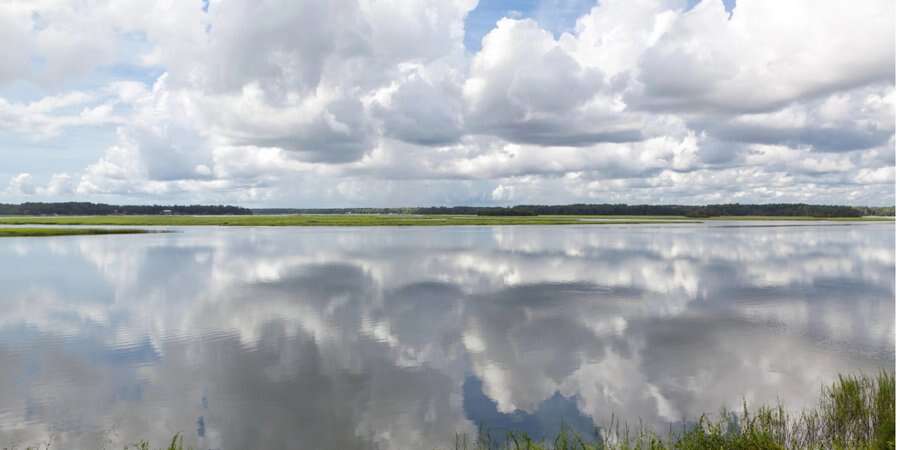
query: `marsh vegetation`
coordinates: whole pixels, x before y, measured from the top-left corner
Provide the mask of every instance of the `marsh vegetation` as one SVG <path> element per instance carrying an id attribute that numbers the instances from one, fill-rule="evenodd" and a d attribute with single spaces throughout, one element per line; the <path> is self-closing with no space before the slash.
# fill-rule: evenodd
<path id="1" fill-rule="evenodd" d="M 278 215 L 260 216 L 256 215 L 228 216 L 129 215 L 93 216 L 18 216 L 0 217 L 0 224 L 34 225 L 119 225 L 136 226 L 140 225 L 161 226 L 448 226 L 471 225 L 557 225 L 600 224 L 697 223 L 686 218 L 670 217 L 595 216 L 485 216 L 463 215 L 410 215 L 328 214 L 305 214 L 303 215 Z"/>
<path id="2" fill-rule="evenodd" d="M 393 214 L 299 214 L 295 215 L 248 215 L 226 216 L 154 215 L 65 216 L 12 216 L 0 217 L 0 225 L 107 225 L 130 226 L 453 226 L 476 225 L 490 226 L 503 225 L 563 225 L 644 224 L 680 224 L 699 223 L 698 219 L 675 216 L 590 216 L 568 215 L 502 216 L 466 215 L 415 215 Z M 792 217 L 744 216 L 740 217 L 720 217 L 704 220 L 746 220 L 759 221 L 763 220 L 820 221 L 890 221 L 894 218 L 872 217 L 823 219 L 812 217 Z"/>
<path id="3" fill-rule="evenodd" d="M 0 227 L 0 237 L 34 237 L 57 236 L 84 235 L 132 234 L 141 234 L 150 232 L 149 230 L 112 228 L 75 228 L 53 227 L 40 228 L 24 227 Z"/>

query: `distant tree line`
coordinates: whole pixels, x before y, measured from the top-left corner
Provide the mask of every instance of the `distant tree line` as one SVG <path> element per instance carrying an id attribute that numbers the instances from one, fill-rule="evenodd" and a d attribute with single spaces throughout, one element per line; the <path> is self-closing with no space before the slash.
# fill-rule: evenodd
<path id="1" fill-rule="evenodd" d="M 219 205 L 113 205 L 100 203 L 80 202 L 65 202 L 53 203 L 30 202 L 19 204 L 0 204 L 0 215 L 158 215 L 165 214 L 188 215 L 248 215 L 253 213 L 250 209 L 235 206 Z"/>
<path id="2" fill-rule="evenodd" d="M 500 207 L 494 208 L 483 208 L 478 210 L 475 214 L 482 216 L 535 216 L 541 214 L 535 209 L 523 206 L 516 206 L 507 208 Z"/>
<path id="3" fill-rule="evenodd" d="M 861 211 L 864 216 L 895 216 L 895 207 L 856 207 Z"/>
<path id="4" fill-rule="evenodd" d="M 252 209 L 226 205 L 115 205 L 85 202 L 70 202 L 52 203 L 30 202 L 19 204 L 0 204 L 0 215 L 159 215 L 163 214 L 186 215 L 238 215 L 261 214 L 412 214 L 431 215 L 440 214 L 502 216 L 567 215 L 631 215 L 635 216 L 668 215 L 695 217 L 739 216 L 776 216 L 849 217 L 872 216 L 895 216 L 895 207 L 862 207 L 835 205 L 816 205 L 797 203 L 771 204 L 717 204 L 697 206 L 687 205 L 574 204 L 564 205 L 519 205 L 507 207 L 456 206 L 450 207 L 376 208 L 280 208 Z"/>
<path id="5" fill-rule="evenodd" d="M 849 217 L 872 216 L 895 216 L 895 207 L 860 207 L 836 205 L 815 205 L 798 203 L 784 204 L 731 204 L 693 205 L 649 205 L 603 204 L 537 205 L 519 205 L 508 207 L 488 207 L 470 206 L 399 208 L 361 208 L 291 209 L 287 208 L 257 209 L 253 210 L 254 214 L 410 214 L 437 215 L 441 214 L 499 216 L 572 215 L 631 215 L 636 216 L 667 215 L 697 217 L 738 216 L 774 216 Z"/>
<path id="6" fill-rule="evenodd" d="M 416 214 L 419 208 L 257 208 L 252 210 L 253 214 L 261 215 L 298 214 Z"/>
<path id="7" fill-rule="evenodd" d="M 859 207 L 835 205 L 815 205 L 795 203 L 793 204 L 718 204 L 697 206 L 687 205 L 649 205 L 603 204 L 539 205 L 520 205 L 509 207 L 442 207 L 416 208 L 418 214 L 466 214 L 489 215 L 621 215 L 647 216 L 652 215 L 672 215 L 694 217 L 739 216 L 787 216 L 836 217 L 860 217 L 865 215 L 894 216 L 894 207 Z"/>

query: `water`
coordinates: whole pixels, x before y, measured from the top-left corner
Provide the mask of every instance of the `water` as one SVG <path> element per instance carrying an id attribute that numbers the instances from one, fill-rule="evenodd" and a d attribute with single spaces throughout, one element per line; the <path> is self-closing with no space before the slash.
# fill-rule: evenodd
<path id="1" fill-rule="evenodd" d="M 411 228 L 187 228 L 171 234 L 0 239 L 0 447 L 53 443 L 52 448 L 117 448 L 141 438 L 161 444 L 178 431 L 199 448 L 422 449 L 450 445 L 456 433 L 475 434 L 478 425 L 552 435 L 563 421 L 584 432 L 607 423 L 611 414 L 663 429 L 706 412 L 781 399 L 788 408 L 807 407 L 838 373 L 869 373 L 894 366 L 894 224 L 772 226 L 756 222 L 693 225 Z"/>

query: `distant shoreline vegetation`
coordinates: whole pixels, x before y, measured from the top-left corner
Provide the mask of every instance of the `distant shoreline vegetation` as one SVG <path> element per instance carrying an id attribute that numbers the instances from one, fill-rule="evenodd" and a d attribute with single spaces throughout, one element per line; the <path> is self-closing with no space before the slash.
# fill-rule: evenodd
<path id="1" fill-rule="evenodd" d="M 0 227 L 0 238 L 5 237 L 35 237 L 58 236 L 93 235 L 138 234 L 157 232 L 148 230 L 136 229 L 110 228 L 64 228 L 60 227 L 44 228 L 30 228 L 21 227 L 11 228 Z"/>
<path id="2" fill-rule="evenodd" d="M 0 204 L 0 216 L 55 216 L 172 215 L 263 215 L 308 214 L 326 215 L 339 214 L 471 215 L 480 216 L 554 216 L 567 215 L 590 216 L 675 216 L 691 218 L 734 217 L 762 216 L 767 217 L 804 217 L 827 218 L 876 216 L 895 216 L 895 206 L 881 207 L 805 204 L 799 203 L 680 205 L 579 204 L 557 205 L 519 205 L 507 207 L 458 206 L 450 207 L 372 208 L 268 208 L 252 209 L 229 205 L 118 205 L 84 202 L 30 202 L 19 204 Z"/>
<path id="3" fill-rule="evenodd" d="M 139 226 L 314 226 L 341 227 L 394 226 L 466 226 L 535 225 L 603 225 L 674 224 L 699 223 L 699 221 L 685 218 L 659 217 L 630 217 L 540 216 L 519 217 L 515 216 L 435 215 L 377 214 L 293 214 L 289 215 L 114 215 L 88 216 L 10 216 L 0 217 L 0 225 L 34 225 Z M 872 218 L 845 218 L 831 220 L 852 221 L 866 221 Z"/>
<path id="4" fill-rule="evenodd" d="M 52 215 L 75 216 L 98 215 L 250 215 L 254 212 L 250 209 L 236 206 L 222 205 L 118 205 L 84 202 L 54 202 L 50 203 L 36 202 L 28 202 L 19 204 L 0 204 L 0 216 L 41 216 Z"/>
<path id="5" fill-rule="evenodd" d="M 652 226 L 696 224 L 705 222 L 728 221 L 747 222 L 740 226 L 801 226 L 800 222 L 825 221 L 835 225 L 857 222 L 880 222 L 893 223 L 893 217 L 840 217 L 820 218 L 805 216 L 786 217 L 744 216 L 735 217 L 729 216 L 707 218 L 702 220 L 678 216 L 608 216 L 544 215 L 521 216 L 511 215 L 422 215 L 395 214 L 286 214 L 280 215 L 117 215 L 91 216 L 0 216 L 0 225 L 158 226 L 165 226 L 294 227 L 401 227 L 405 226 L 428 227 L 455 226 L 555 226 L 560 225 L 585 226 L 648 225 Z M 769 224 L 757 225 L 750 222 L 779 220 L 799 223 L 775 225 Z"/>

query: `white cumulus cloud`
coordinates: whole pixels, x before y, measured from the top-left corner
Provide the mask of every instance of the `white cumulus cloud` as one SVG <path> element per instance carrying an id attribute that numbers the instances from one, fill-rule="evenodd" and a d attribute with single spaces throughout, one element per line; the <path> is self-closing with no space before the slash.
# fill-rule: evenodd
<path id="1" fill-rule="evenodd" d="M 70 157 L 68 165 L 43 163 L 36 157 L 10 159 L 6 196 L 91 199 L 249 202 L 253 204 L 356 205 L 610 201 L 625 202 L 796 201 L 893 204 L 894 128 L 894 3 L 888 0 L 853 3 L 829 0 L 815 3 L 739 0 L 730 12 L 719 0 L 604 0 L 568 24 L 541 22 L 540 7 L 534 19 L 511 13 L 488 29 L 479 48 L 465 48 L 466 18 L 478 1 L 211 1 L 206 11 L 199 2 L 159 0 L 130 4 L 101 0 L 87 2 L 14 0 L 0 5 L 0 45 L 6 58 L 0 64 L 0 138 L 24 154 L 51 150 Z"/>

